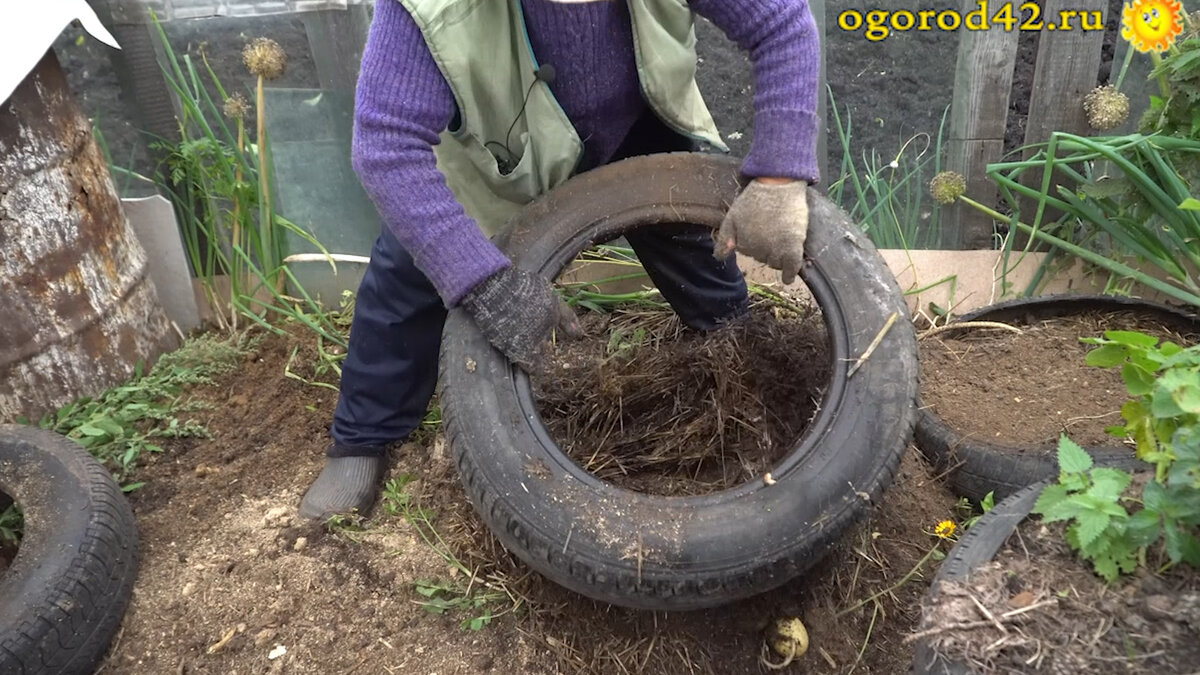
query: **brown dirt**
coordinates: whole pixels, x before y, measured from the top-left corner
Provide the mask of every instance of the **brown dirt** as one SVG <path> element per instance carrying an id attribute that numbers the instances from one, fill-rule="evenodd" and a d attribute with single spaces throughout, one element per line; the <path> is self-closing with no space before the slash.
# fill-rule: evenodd
<path id="1" fill-rule="evenodd" d="M 683 329 L 675 313 L 663 309 L 583 316 L 585 337 L 558 344 L 550 359 L 546 376 L 535 379 L 535 394 L 541 417 L 557 444 L 581 466 L 604 479 L 633 490 L 666 495 L 702 494 L 759 478 L 795 444 L 816 411 L 830 374 L 826 329 L 815 304 L 788 311 L 764 299 L 752 305 L 749 321 L 705 335 Z"/>
<path id="2" fill-rule="evenodd" d="M 1064 523 L 1044 524 L 1036 517 L 1025 520 L 992 562 L 980 568 L 966 583 L 946 584 L 936 606 L 930 607 L 922 630 L 942 629 L 931 638 L 932 646 L 947 657 L 972 663 L 974 673 L 1122 673 L 1137 674 L 1194 673 L 1200 654 L 1200 572 L 1182 565 L 1158 576 L 1145 570 L 1107 585 L 1070 551 L 1063 539 Z M 981 614 L 976 600 L 996 618 L 1018 609 L 1032 608 L 1022 614 L 1003 619 L 1004 633 Z M 1148 568 L 1153 570 L 1165 561 L 1152 554 Z M 971 628 L 952 628 L 970 622 Z"/>
<path id="3" fill-rule="evenodd" d="M 1083 445 L 1119 445 L 1121 440 L 1104 432 L 1105 427 L 1122 423 L 1119 410 L 1128 397 L 1118 370 L 1086 366 L 1085 357 L 1092 346 L 1078 342 L 1080 337 L 1101 337 L 1104 330 L 1137 330 L 1187 346 L 1198 337 L 1184 324 L 1170 326 L 1136 313 L 1118 312 L 1054 319 L 1023 326 L 1023 335 L 992 329 L 967 330 L 934 336 L 921 342 L 922 402 L 952 428 L 965 435 L 1011 448 L 1016 452 L 1053 452 L 1061 432 Z"/>
<path id="4" fill-rule="evenodd" d="M 395 450 L 388 479 L 412 479 L 403 490 L 426 510 L 447 551 L 476 573 L 474 582 L 450 569 L 410 522 L 379 505 L 365 521 L 336 529 L 298 523 L 293 514 L 302 492 L 319 470 L 335 393 L 285 377 L 283 370 L 294 345 L 300 348 L 291 370 L 307 378 L 314 354 L 311 339 L 267 337 L 236 372 L 191 393 L 219 406 L 197 414 L 212 432 L 212 439 L 173 440 L 133 477 L 147 484 L 130 496 L 142 539 L 142 565 L 130 608 L 104 668 L 118 673 L 270 673 L 301 672 L 455 674 L 490 673 L 566 673 L 759 674 L 763 627 L 779 616 L 800 616 L 808 627 L 813 645 L 795 667 L 809 673 L 895 673 L 907 671 L 912 653 L 902 640 L 917 624 L 919 599 L 937 563 L 931 559 L 905 583 L 839 618 L 835 612 L 898 583 L 936 542 L 927 531 L 955 513 L 954 500 L 912 449 L 905 455 L 898 478 L 866 521 L 848 532 L 810 574 L 771 593 L 715 610 L 673 614 L 627 610 L 584 599 L 529 571 L 488 533 L 469 506 L 440 433 L 427 433 Z M 415 585 L 419 579 L 499 595 L 470 613 L 454 608 L 436 615 L 419 606 Z M 460 626 L 486 609 L 496 616 L 476 632 Z M 268 658 L 281 645 L 287 653 Z"/>

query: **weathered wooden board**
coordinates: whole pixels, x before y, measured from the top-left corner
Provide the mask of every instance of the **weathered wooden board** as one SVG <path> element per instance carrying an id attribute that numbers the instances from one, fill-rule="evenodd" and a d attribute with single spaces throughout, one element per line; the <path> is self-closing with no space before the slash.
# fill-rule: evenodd
<path id="1" fill-rule="evenodd" d="M 961 31 L 956 65 L 955 82 L 946 147 L 946 168 L 962 174 L 967 180 L 967 195 L 984 204 L 994 203 L 997 190 L 985 177 L 986 165 L 1001 157 L 1019 33 L 1015 28 L 1009 31 L 994 26 L 984 31 Z M 993 227 L 990 218 L 969 207 L 957 203 L 949 208 L 943 229 L 947 238 L 946 247 L 956 249 L 991 248 Z M 1005 4 L 1011 5 L 1012 16 L 1021 17 L 1019 2 L 991 3 L 988 10 L 993 13 Z M 977 0 L 967 0 L 962 7 L 963 14 L 978 8 Z"/>

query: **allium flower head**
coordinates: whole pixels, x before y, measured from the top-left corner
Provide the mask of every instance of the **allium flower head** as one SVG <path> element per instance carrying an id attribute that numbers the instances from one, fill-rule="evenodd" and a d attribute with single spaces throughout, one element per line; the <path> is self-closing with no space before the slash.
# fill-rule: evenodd
<path id="1" fill-rule="evenodd" d="M 1094 89 L 1085 96 L 1083 104 L 1089 126 L 1097 130 L 1104 131 L 1118 127 L 1127 119 L 1130 108 L 1129 100 L 1126 95 L 1116 90 L 1115 86 L 1109 84 Z"/>
<path id="2" fill-rule="evenodd" d="M 286 63 L 286 54 L 280 45 L 273 40 L 263 37 L 257 37 L 244 48 L 242 54 L 244 63 L 249 72 L 266 80 L 274 80 L 283 73 Z"/>
<path id="3" fill-rule="evenodd" d="M 960 174 L 950 171 L 944 171 L 935 175 L 930 183 L 930 193 L 937 202 L 944 205 L 951 204 L 964 194 L 966 187 L 965 178 Z"/>
<path id="4" fill-rule="evenodd" d="M 224 101 L 223 108 L 223 113 L 228 117 L 235 120 L 244 118 L 249 109 L 246 99 L 239 93 L 235 93 Z"/>

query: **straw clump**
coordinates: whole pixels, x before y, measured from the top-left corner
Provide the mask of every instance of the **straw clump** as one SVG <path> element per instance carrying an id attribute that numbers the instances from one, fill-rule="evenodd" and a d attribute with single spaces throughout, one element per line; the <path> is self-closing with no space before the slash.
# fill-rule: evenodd
<path id="1" fill-rule="evenodd" d="M 658 494 L 700 494 L 760 478 L 786 452 L 812 418 L 829 373 L 824 330 L 818 315 L 774 317 L 767 302 L 758 302 L 747 322 L 702 335 L 683 329 L 670 309 L 615 312 L 610 318 L 592 314 L 584 318 L 590 336 L 607 334 L 607 339 L 560 345 L 547 376 L 538 379 L 536 389 L 541 416 L 561 447 L 585 469 L 625 487 Z"/>

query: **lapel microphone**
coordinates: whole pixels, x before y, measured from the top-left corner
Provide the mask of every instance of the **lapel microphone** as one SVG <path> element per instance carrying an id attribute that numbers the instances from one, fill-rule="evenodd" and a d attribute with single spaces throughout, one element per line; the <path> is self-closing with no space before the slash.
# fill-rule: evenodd
<path id="1" fill-rule="evenodd" d="M 552 64 L 547 63 L 542 65 L 534 71 L 534 81 L 530 84 L 525 93 L 521 108 L 512 122 L 505 136 L 504 142 L 490 141 L 485 143 L 485 147 L 496 146 L 504 152 L 503 158 L 493 151 L 493 155 L 496 159 L 499 172 L 503 175 L 509 173 L 514 170 L 518 162 L 508 145 L 512 130 L 523 115 L 533 88 L 540 81 L 549 84 L 553 83 L 556 77 L 556 70 Z"/>

